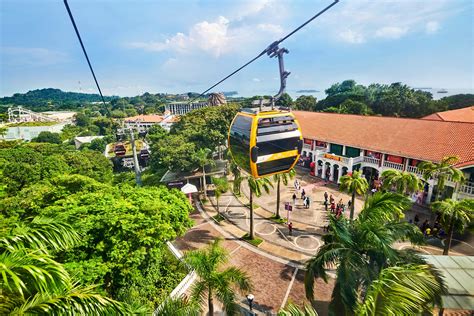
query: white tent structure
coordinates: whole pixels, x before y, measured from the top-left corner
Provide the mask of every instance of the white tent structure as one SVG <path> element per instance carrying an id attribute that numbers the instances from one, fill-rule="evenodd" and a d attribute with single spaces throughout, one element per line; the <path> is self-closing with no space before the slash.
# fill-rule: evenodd
<path id="1" fill-rule="evenodd" d="M 187 194 L 189 199 L 190 203 L 192 203 L 192 199 L 191 197 L 192 193 L 197 193 L 198 191 L 197 187 L 196 186 L 189 183 L 188 183 L 182 187 L 181 190 L 184 194 Z"/>

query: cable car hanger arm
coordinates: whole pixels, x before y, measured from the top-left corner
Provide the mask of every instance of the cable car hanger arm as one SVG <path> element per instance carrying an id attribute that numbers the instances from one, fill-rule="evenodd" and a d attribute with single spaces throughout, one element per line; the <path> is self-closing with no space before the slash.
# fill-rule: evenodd
<path id="1" fill-rule="evenodd" d="M 334 0 L 332 3 L 309 19 L 304 23 L 288 34 L 284 37 L 274 42 L 264 50 L 258 55 L 249 61 L 245 64 L 234 71 L 204 91 L 198 96 L 192 99 L 189 103 L 191 103 L 195 101 L 201 97 L 206 93 L 223 82 L 243 69 L 255 61 L 262 56 L 268 53 L 269 49 L 276 45 L 280 44 L 309 23 L 324 13 L 340 1 L 338 0 Z"/>

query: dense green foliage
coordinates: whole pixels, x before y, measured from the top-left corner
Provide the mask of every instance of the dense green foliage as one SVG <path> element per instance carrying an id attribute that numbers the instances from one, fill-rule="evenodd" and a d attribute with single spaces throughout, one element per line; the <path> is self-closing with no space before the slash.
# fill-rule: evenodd
<path id="1" fill-rule="evenodd" d="M 181 117 L 180 121 L 174 124 L 169 134 L 163 132 L 163 130 L 158 128 L 151 130 L 147 137 L 152 141 L 151 149 L 153 153 L 151 160 L 151 167 L 155 170 L 169 169 L 180 171 L 190 171 L 202 165 L 202 159 L 199 151 L 206 149 L 212 152 L 220 145 L 224 144 L 227 138 L 228 128 L 239 107 L 240 106 L 233 104 L 223 106 L 215 107 L 208 107 L 193 111 Z"/>
<path id="2" fill-rule="evenodd" d="M 84 104 L 92 102 L 101 102 L 101 98 L 99 94 L 91 94 L 61 91 L 60 89 L 47 88 L 45 89 L 32 90 L 25 93 L 17 93 L 10 97 L 6 97 L 0 98 L 0 104 L 5 104 L 20 105 L 38 110 L 65 109 L 72 109 Z M 105 97 L 105 101 L 109 101 L 117 97 Z"/>
<path id="3" fill-rule="evenodd" d="M 126 314 L 131 313 L 127 306 L 97 293 L 96 286 L 92 285 L 86 286 L 77 284 L 62 264 L 54 260 L 53 254 L 72 248 L 80 243 L 80 236 L 73 230 L 71 226 L 62 222 L 60 218 L 54 219 L 36 216 L 31 220 L 22 220 L 11 226 L 4 226 L 0 232 L 0 275 L 2 279 L 2 285 L 0 295 L 0 314 L 5 315 L 80 314 L 112 314 Z"/>
<path id="4" fill-rule="evenodd" d="M 78 174 L 90 177 L 100 182 L 107 183 L 112 180 L 112 164 L 101 154 L 94 151 L 89 151 L 79 152 L 68 146 L 44 143 L 29 143 L 31 144 L 18 145 L 8 148 L 0 149 L 0 186 L 5 186 L 5 190 L 12 196 L 25 187 L 37 183 L 38 181 L 45 180 L 61 175 L 72 174 Z"/>
<path id="5" fill-rule="evenodd" d="M 110 162 L 100 153 L 88 150 L 78 151 L 64 145 L 29 143 L 31 144 L 5 146 L 0 149 L 0 171 L 2 176 L 0 181 L 0 200 L 1 220 L 0 231 L 5 232 L 19 223 L 35 216 L 42 216 L 58 219 L 70 225 L 81 235 L 81 240 L 76 247 L 54 254 L 53 259 L 64 264 L 65 269 L 83 285 L 100 284 L 100 291 L 111 298 L 134 303 L 153 308 L 174 288 L 187 272 L 168 251 L 165 242 L 183 234 L 192 225 L 188 215 L 193 209 L 182 192 L 161 187 L 147 187 L 139 188 L 123 182 L 120 186 L 112 184 L 112 168 Z"/>
<path id="6" fill-rule="evenodd" d="M 32 142 L 45 143 L 59 144 L 62 142 L 61 137 L 59 133 L 55 133 L 47 131 L 43 131 L 39 133 L 39 135 L 31 140 Z"/>

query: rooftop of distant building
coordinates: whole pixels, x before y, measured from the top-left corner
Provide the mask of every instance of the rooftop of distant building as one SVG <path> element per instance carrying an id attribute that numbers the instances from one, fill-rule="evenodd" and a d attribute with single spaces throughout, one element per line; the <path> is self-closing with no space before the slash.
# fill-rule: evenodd
<path id="1" fill-rule="evenodd" d="M 464 108 L 458 109 L 440 112 L 434 113 L 425 117 L 422 119 L 429 120 L 452 121 L 459 122 L 467 122 L 474 123 L 474 105 Z"/>

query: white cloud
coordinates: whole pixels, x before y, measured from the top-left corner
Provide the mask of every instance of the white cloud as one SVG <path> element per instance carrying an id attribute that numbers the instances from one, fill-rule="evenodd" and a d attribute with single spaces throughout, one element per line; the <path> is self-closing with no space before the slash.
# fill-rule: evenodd
<path id="1" fill-rule="evenodd" d="M 395 40 L 413 33 L 424 33 L 433 34 L 440 28 L 443 21 L 448 17 L 460 11 L 466 9 L 461 5 L 455 6 L 448 0 L 430 0 L 428 6 L 426 1 L 404 1 L 382 0 L 375 1 L 371 0 L 359 0 L 355 1 L 342 1 L 320 18 L 320 28 L 330 30 L 328 33 L 332 35 L 337 39 L 341 41 L 353 44 L 358 44 L 379 39 L 390 39 Z"/>
<path id="2" fill-rule="evenodd" d="M 259 82 L 262 81 L 258 78 L 253 78 L 252 81 L 255 82 Z"/>
<path id="3" fill-rule="evenodd" d="M 359 33 L 352 30 L 344 30 L 339 33 L 338 36 L 342 41 L 354 44 L 358 44 L 366 42 L 365 41 L 365 39 L 363 35 Z"/>
<path id="4" fill-rule="evenodd" d="M 390 39 L 397 39 L 401 37 L 407 33 L 409 29 L 408 27 L 407 27 L 386 26 L 379 29 L 375 32 L 375 37 L 385 38 Z"/>
<path id="5" fill-rule="evenodd" d="M 439 29 L 440 27 L 439 22 L 435 21 L 428 21 L 425 26 L 427 35 L 428 34 L 432 34 L 436 33 Z"/>
<path id="6" fill-rule="evenodd" d="M 218 57 L 224 54 L 238 52 L 244 52 L 248 53 L 250 47 L 257 43 L 262 47 L 283 34 L 283 28 L 279 25 L 271 23 L 260 23 L 253 25 L 238 23 L 235 25 L 227 18 L 223 16 L 219 16 L 215 21 L 202 21 L 197 23 L 192 26 L 187 34 L 179 32 L 163 41 L 133 42 L 126 44 L 127 47 L 141 49 L 154 52 L 171 51 L 182 53 L 194 53 L 198 50 L 209 54 L 215 57 Z"/>

